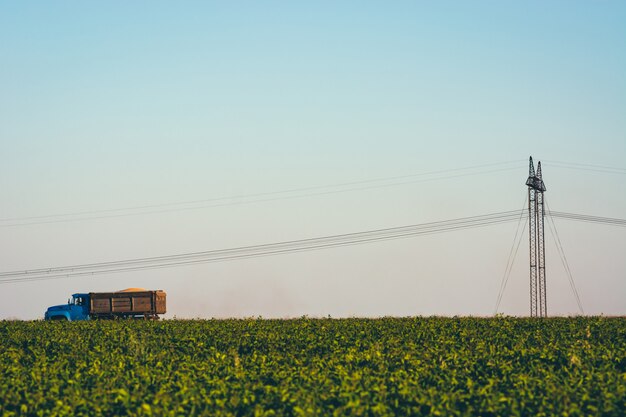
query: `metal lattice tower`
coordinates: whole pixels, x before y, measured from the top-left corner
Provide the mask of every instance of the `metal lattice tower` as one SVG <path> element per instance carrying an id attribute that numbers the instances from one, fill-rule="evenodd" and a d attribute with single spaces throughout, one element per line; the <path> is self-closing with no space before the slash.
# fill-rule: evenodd
<path id="1" fill-rule="evenodd" d="M 532 157 L 530 157 L 529 168 L 529 176 L 526 182 L 528 189 L 529 217 L 530 270 L 530 313 L 531 317 L 547 317 L 547 311 L 546 284 L 545 269 L 545 250 L 544 227 L 544 198 L 543 193 L 547 190 L 542 179 L 541 166 L 541 162 L 538 162 L 536 173 L 534 167 Z"/>

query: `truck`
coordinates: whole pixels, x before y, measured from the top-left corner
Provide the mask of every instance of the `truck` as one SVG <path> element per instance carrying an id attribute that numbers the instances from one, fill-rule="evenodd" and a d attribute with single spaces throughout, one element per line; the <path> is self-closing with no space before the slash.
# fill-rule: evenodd
<path id="1" fill-rule="evenodd" d="M 166 293 L 161 290 L 146 290 L 142 288 L 130 288 L 115 292 L 102 292 L 76 293 L 69 299 L 67 304 L 52 306 L 47 309 L 44 316 L 44 320 L 53 320 L 74 321 L 96 319 L 158 319 L 160 314 L 166 314 Z"/>

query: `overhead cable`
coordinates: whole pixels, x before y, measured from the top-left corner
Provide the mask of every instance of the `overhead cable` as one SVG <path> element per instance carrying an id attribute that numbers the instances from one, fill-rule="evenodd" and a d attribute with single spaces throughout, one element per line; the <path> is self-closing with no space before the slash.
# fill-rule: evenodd
<path id="1" fill-rule="evenodd" d="M 179 254 L 104 262 L 4 272 L 0 273 L 0 284 L 17 282 L 121 272 L 175 267 L 180 266 L 252 258 L 354 245 L 462 230 L 499 224 L 507 222 L 518 221 L 523 210 L 514 210 L 488 214 L 427 223 L 312 238 L 224 249 L 183 253 Z M 626 226 L 626 220 L 551 211 L 548 215 L 565 219 L 586 221 L 616 226 Z"/>
<path id="2" fill-rule="evenodd" d="M 595 172 L 614 174 L 626 174 L 626 168 L 613 167 L 604 165 L 586 164 L 576 163 L 557 161 L 543 160 L 544 164 L 547 163 L 551 167 L 562 168 Z"/>
<path id="3" fill-rule="evenodd" d="M 167 213 L 230 206 L 242 205 L 336 194 L 355 191 L 392 187 L 423 182 L 436 181 L 467 176 L 472 176 L 517 169 L 517 161 L 501 162 L 461 168 L 441 170 L 397 176 L 307 187 L 287 189 L 283 190 L 235 196 L 218 197 L 206 199 L 118 208 L 36 216 L 6 218 L 0 219 L 0 227 L 12 227 L 71 222 Z M 504 168 L 494 168 L 509 165 Z"/>
<path id="4" fill-rule="evenodd" d="M 584 315 L 584 311 L 580 297 L 574 281 L 572 272 L 563 247 L 556 225 L 552 216 L 548 216 L 549 218 L 548 224 L 549 228 L 554 240 L 554 242 L 565 270 L 572 291 L 576 300 L 580 313 Z M 547 200 L 545 200 L 549 212 L 550 209 Z"/>
<path id="5" fill-rule="evenodd" d="M 522 218 L 525 211 L 520 209 L 520 215 L 516 231 L 510 251 L 498 294 L 494 311 L 494 315 L 497 314 L 507 284 L 511 274 L 512 270 L 522 239 L 524 231 L 528 222 L 528 217 L 519 231 L 522 224 Z M 528 198 L 525 192 L 525 198 L 522 207 L 525 207 Z"/>
<path id="6" fill-rule="evenodd" d="M 0 274 L 0 283 L 46 279 L 60 277 L 83 275 L 89 275 L 145 269 L 150 269 L 248 258 L 322 249 L 327 248 L 360 244 L 430 234 L 454 231 L 497 224 L 517 220 L 520 211 L 513 211 L 434 222 L 360 232 L 281 242 L 216 250 L 184 253 L 180 254 L 105 262 L 4 272 Z"/>
<path id="7" fill-rule="evenodd" d="M 554 218 L 558 218 L 577 221 L 591 223 L 596 223 L 609 225 L 614 226 L 622 227 L 626 227 L 626 219 L 612 218 L 595 216 L 562 212 L 554 211 L 549 211 L 548 215 Z"/>

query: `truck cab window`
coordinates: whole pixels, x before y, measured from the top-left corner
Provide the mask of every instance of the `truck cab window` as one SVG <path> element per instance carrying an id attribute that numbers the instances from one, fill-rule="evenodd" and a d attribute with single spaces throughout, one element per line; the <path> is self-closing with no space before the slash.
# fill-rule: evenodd
<path id="1" fill-rule="evenodd" d="M 83 299 L 79 297 L 80 298 L 76 298 L 75 300 L 75 304 L 79 306 L 83 304 Z"/>

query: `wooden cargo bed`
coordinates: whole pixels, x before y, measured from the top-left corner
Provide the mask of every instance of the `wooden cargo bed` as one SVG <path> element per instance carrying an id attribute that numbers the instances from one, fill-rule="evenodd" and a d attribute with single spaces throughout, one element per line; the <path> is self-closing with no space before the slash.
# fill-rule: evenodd
<path id="1" fill-rule="evenodd" d="M 156 291 L 140 291 L 124 292 L 102 293 L 90 293 L 90 314 L 97 316 L 104 316 L 119 315 L 124 316 L 141 315 L 152 316 L 166 313 L 166 296 L 165 292 L 158 290 Z"/>

